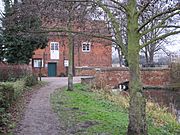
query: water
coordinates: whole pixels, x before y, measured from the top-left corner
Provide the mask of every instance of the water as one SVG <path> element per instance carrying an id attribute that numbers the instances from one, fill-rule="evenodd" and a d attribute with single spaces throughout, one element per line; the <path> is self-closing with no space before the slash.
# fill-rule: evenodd
<path id="1" fill-rule="evenodd" d="M 180 89 L 179 91 L 165 90 L 148 90 L 144 92 L 146 93 L 145 94 L 147 98 L 152 100 L 160 104 L 160 105 L 168 107 L 170 112 L 171 112 L 175 114 L 176 114 L 177 118 L 177 119 L 180 123 Z"/>

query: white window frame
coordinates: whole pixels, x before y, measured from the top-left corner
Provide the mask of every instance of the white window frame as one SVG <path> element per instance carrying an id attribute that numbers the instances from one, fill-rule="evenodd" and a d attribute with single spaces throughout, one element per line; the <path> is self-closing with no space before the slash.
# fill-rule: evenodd
<path id="1" fill-rule="evenodd" d="M 82 45 L 82 52 L 90 52 L 91 50 L 91 43 L 89 42 L 83 42 Z M 87 45 L 89 45 L 89 50 L 87 46 Z M 85 45 L 85 49 L 84 47 Z"/>
<path id="2" fill-rule="evenodd" d="M 53 51 L 59 51 L 59 42 L 50 42 L 50 50 Z M 53 48 L 52 50 L 52 46 L 53 44 Z M 54 46 L 57 45 L 56 47 Z M 55 48 L 58 47 L 57 49 Z"/>
<path id="3" fill-rule="evenodd" d="M 50 59 L 59 60 L 60 46 L 59 42 L 50 42 Z"/>
<path id="4" fill-rule="evenodd" d="M 33 66 L 34 68 L 38 68 L 43 67 L 43 60 L 41 59 L 33 59 Z"/>

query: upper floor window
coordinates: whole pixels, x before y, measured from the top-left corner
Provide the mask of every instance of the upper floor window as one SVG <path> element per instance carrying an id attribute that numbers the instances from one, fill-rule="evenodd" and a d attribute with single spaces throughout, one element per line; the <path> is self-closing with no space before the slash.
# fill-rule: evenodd
<path id="1" fill-rule="evenodd" d="M 50 45 L 51 45 L 51 49 L 52 51 L 57 50 L 59 50 L 59 43 L 57 42 L 51 42 Z"/>
<path id="2" fill-rule="evenodd" d="M 90 52 L 91 50 L 91 43 L 89 42 L 83 42 L 82 45 L 82 52 Z"/>

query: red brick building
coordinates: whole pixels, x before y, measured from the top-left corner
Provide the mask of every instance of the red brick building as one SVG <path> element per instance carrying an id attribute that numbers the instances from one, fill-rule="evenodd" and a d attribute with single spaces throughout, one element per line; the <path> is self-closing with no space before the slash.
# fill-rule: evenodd
<path id="1" fill-rule="evenodd" d="M 44 49 L 40 49 L 36 50 L 34 56 L 33 54 L 32 62 L 33 70 L 38 73 L 39 71 L 39 67 L 42 66 L 41 70 L 43 76 L 62 76 L 67 75 L 68 63 L 68 51 L 69 53 L 68 46 L 68 42 L 67 35 L 63 34 L 59 35 L 58 36 L 56 32 L 56 35 L 51 33 L 48 38 L 48 46 Z M 111 67 L 112 63 L 112 43 L 111 41 L 102 39 L 94 38 L 89 39 L 78 36 L 78 37 L 74 38 L 74 67 Z"/>

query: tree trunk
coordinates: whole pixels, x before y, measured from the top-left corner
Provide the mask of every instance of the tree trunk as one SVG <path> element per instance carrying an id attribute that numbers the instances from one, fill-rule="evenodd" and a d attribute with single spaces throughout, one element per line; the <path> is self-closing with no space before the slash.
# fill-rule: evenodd
<path id="1" fill-rule="evenodd" d="M 145 48 L 145 52 L 143 53 L 145 53 L 146 65 L 146 67 L 149 63 L 149 61 L 148 50 L 149 49 Z"/>
<path id="2" fill-rule="evenodd" d="M 117 48 L 118 52 L 119 62 L 120 67 L 122 67 L 122 60 L 123 60 L 120 48 Z"/>
<path id="3" fill-rule="evenodd" d="M 147 135 L 146 116 L 146 112 L 145 110 L 146 104 L 142 89 L 141 76 L 140 78 L 139 55 L 140 47 L 139 43 L 139 39 L 140 35 L 138 31 L 138 18 L 136 6 L 136 0 L 129 0 L 128 5 L 128 16 L 127 14 L 128 20 L 128 60 L 130 75 L 130 98 L 129 117 L 129 123 L 128 128 L 127 135 Z"/>
<path id="4" fill-rule="evenodd" d="M 7 16 L 10 10 L 11 4 L 10 0 L 4 0 L 4 6 L 5 4 L 4 8 L 5 12 L 5 16 Z"/>
<path id="5" fill-rule="evenodd" d="M 149 63 L 150 67 L 153 67 L 154 65 L 154 50 L 150 50 L 152 51 L 148 54 L 150 54 L 149 57 Z"/>
<path id="6" fill-rule="evenodd" d="M 146 112 L 145 107 L 146 109 L 146 103 L 144 95 L 142 90 L 142 86 L 140 76 L 139 59 L 139 53 L 136 51 L 133 52 L 135 53 L 131 52 L 132 53 L 128 55 L 129 66 L 130 74 L 130 85 L 129 83 L 130 91 L 130 99 L 129 116 L 129 120 L 128 131 L 127 135 L 147 135 L 146 118 Z"/>
<path id="7" fill-rule="evenodd" d="M 69 54 L 69 59 L 68 74 L 68 90 L 71 91 L 73 90 L 73 36 L 71 32 L 68 32 L 68 40 Z M 71 31 L 71 22 L 69 22 L 68 25 L 68 30 Z"/>

